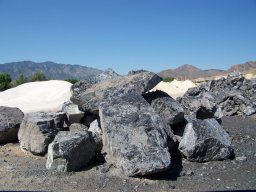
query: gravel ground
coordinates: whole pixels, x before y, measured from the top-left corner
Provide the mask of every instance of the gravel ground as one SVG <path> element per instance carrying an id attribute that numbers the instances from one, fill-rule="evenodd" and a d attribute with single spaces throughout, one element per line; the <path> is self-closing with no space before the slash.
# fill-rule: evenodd
<path id="1" fill-rule="evenodd" d="M 222 120 L 222 126 L 229 133 L 232 138 L 232 144 L 235 150 L 235 156 L 233 160 L 219 161 L 203 163 L 193 163 L 181 158 L 181 155 L 177 152 L 173 152 L 172 157 L 172 164 L 168 172 L 156 175 L 146 178 L 131 178 L 123 176 L 116 168 L 110 167 L 99 157 L 94 161 L 98 164 L 92 164 L 87 168 L 79 172 L 61 173 L 49 171 L 45 169 L 46 157 L 38 157 L 21 151 L 18 144 L 8 144 L 0 146 L 0 190 L 26 190 L 61 191 L 145 191 L 210 191 L 223 190 L 227 191 L 236 190 L 256 190 L 256 120 L 251 118 L 233 117 L 224 117 Z"/>

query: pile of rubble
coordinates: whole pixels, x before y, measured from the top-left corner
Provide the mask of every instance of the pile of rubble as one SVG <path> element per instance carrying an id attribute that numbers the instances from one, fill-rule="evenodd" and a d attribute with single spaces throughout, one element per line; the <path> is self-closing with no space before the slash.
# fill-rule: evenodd
<path id="1" fill-rule="evenodd" d="M 207 92 L 213 96 L 214 100 L 217 104 L 217 105 L 222 111 L 224 115 L 229 116 L 238 115 L 245 116 L 249 116 L 256 113 L 256 79 L 245 79 L 243 75 L 237 72 L 233 72 L 228 75 L 226 79 L 224 78 L 217 80 L 210 81 L 206 83 L 201 84 L 199 88 L 200 92 Z"/>
<path id="2" fill-rule="evenodd" d="M 222 128 L 218 121 L 222 115 L 220 103 L 214 102 L 215 96 L 203 90 L 203 85 L 201 89 L 194 88 L 188 91 L 185 96 L 177 101 L 162 91 L 148 92 L 160 82 L 161 78 L 153 73 L 145 71 L 133 71 L 124 77 L 111 72 L 106 73 L 94 81 L 81 81 L 72 86 L 72 96 L 69 102 L 63 104 L 62 111 L 55 113 L 36 113 L 26 114 L 24 118 L 22 112 L 16 108 L 0 107 L 0 142 L 12 142 L 13 138 L 9 141 L 6 133 L 16 130 L 14 137 L 18 137 L 21 148 L 35 155 L 47 155 L 46 169 L 64 171 L 76 171 L 84 167 L 98 154 L 103 154 L 107 163 L 112 165 L 121 170 L 128 176 L 143 176 L 165 171 L 171 166 L 171 151 L 178 149 L 184 157 L 191 161 L 201 162 L 226 159 L 232 157 L 233 151 L 228 133 Z M 14 113 L 21 113 L 20 118 L 11 118 Z M 6 114 L 6 110 L 11 110 L 11 113 Z"/>

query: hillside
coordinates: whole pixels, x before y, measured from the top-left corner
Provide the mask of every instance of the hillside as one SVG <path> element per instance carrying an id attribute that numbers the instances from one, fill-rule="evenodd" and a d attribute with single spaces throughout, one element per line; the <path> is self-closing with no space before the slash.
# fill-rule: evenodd
<path id="1" fill-rule="evenodd" d="M 46 62 L 38 63 L 30 61 L 22 61 L 20 62 L 14 62 L 10 63 L 0 64 L 0 72 L 5 72 L 11 75 L 12 79 L 16 79 L 18 76 L 22 74 L 27 77 L 31 77 L 33 73 L 38 72 L 42 72 L 50 79 L 57 79 L 62 80 L 70 78 L 81 79 L 86 79 L 99 74 L 102 72 L 101 70 L 84 66 L 77 65 L 63 64 L 59 64 L 52 62 Z"/>
<path id="2" fill-rule="evenodd" d="M 171 69 L 162 71 L 159 73 L 157 74 L 163 78 L 168 77 L 173 77 L 179 80 L 195 79 L 197 78 L 204 77 L 208 77 L 213 76 L 222 72 L 224 71 L 222 70 L 212 69 L 206 70 L 202 70 L 196 67 L 191 65 L 185 64 L 175 69 Z"/>
<path id="3" fill-rule="evenodd" d="M 227 71 L 228 72 L 237 71 L 250 73 L 251 71 L 252 73 L 255 72 L 256 68 L 256 61 L 250 61 L 248 62 L 247 62 L 243 64 L 239 64 L 231 66 Z"/>
<path id="4" fill-rule="evenodd" d="M 169 77 L 173 77 L 176 79 L 180 80 L 184 80 L 191 79 L 189 80 L 204 78 L 210 78 L 214 76 L 217 76 L 226 75 L 231 72 L 236 71 L 238 71 L 244 73 L 249 73 L 256 74 L 256 61 L 252 61 L 241 64 L 237 64 L 232 66 L 227 70 L 223 70 L 213 69 L 203 70 L 196 67 L 195 66 L 186 64 L 179 67 L 175 69 L 170 69 L 159 72 L 158 75 L 162 77 L 162 78 Z"/>

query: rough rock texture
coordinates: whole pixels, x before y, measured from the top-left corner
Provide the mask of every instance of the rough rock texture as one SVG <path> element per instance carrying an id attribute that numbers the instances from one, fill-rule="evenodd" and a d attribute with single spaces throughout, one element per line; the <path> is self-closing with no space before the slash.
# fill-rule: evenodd
<path id="1" fill-rule="evenodd" d="M 7 107 L 3 106 L 0 106 L 0 143 L 5 143 L 17 141 L 18 137 L 17 138 L 19 128 L 22 121 L 24 115 L 22 111 L 20 109 L 16 108 Z"/>
<path id="2" fill-rule="evenodd" d="M 243 77 L 241 73 L 234 72 L 228 75 L 227 79 L 223 78 L 216 80 L 210 81 L 206 83 L 202 83 L 200 86 L 200 92 L 207 92 L 212 95 L 218 107 L 222 109 L 224 115 L 228 116 L 239 115 L 244 116 L 248 116 L 252 115 L 256 113 L 256 79 L 248 80 Z"/>
<path id="3" fill-rule="evenodd" d="M 184 111 L 180 103 L 179 103 L 168 95 L 169 94 L 157 90 L 157 91 L 145 93 L 144 97 L 150 104 L 155 111 L 156 112 L 165 120 L 167 124 L 172 125 L 180 123 L 183 121 L 184 121 Z"/>
<path id="4" fill-rule="evenodd" d="M 187 91 L 183 97 L 179 99 L 179 101 L 184 109 L 186 115 L 189 115 L 199 119 L 203 119 L 212 118 L 220 119 L 223 115 L 220 108 L 218 108 L 213 96 L 207 92 L 200 92 L 198 88 L 197 87 L 195 88 L 191 88 Z"/>
<path id="5" fill-rule="evenodd" d="M 173 134 L 172 126 L 182 123 L 185 121 L 184 116 L 184 111 L 180 103 L 175 100 L 166 93 L 158 90 L 153 92 L 149 92 L 143 95 L 143 96 L 151 106 L 154 110 L 163 120 L 165 124 L 164 128 L 168 137 L 168 146 L 169 150 L 173 149 L 176 145 L 177 141 L 177 137 Z"/>
<path id="6" fill-rule="evenodd" d="M 97 151 L 99 151 L 100 152 L 102 148 L 102 129 L 101 131 L 99 120 L 97 120 L 99 119 L 95 120 L 91 123 L 88 131 L 92 133 L 92 135 L 97 147 Z"/>
<path id="7" fill-rule="evenodd" d="M 231 157 L 233 153 L 231 146 L 231 141 L 228 134 L 226 132 L 218 123 L 215 119 L 207 119 L 201 120 L 197 119 L 192 121 L 187 124 L 182 138 L 179 144 L 179 149 L 186 158 L 191 161 L 203 162 L 204 161 L 221 160 L 226 159 Z"/>
<path id="8" fill-rule="evenodd" d="M 81 93 L 82 93 L 91 87 L 92 87 L 92 85 L 102 82 L 102 81 L 116 77 L 120 76 L 119 75 L 111 69 L 107 69 L 107 70 L 100 74 L 92 78 L 86 80 L 80 81 L 71 86 L 72 97 L 72 101 L 75 103 L 79 102 L 80 96 L 81 98 Z"/>
<path id="9" fill-rule="evenodd" d="M 72 92 L 74 93 L 71 98 L 71 101 L 78 105 L 79 107 L 82 111 L 92 113 L 97 115 L 98 114 L 99 106 L 100 102 L 105 98 L 103 97 L 108 97 L 109 92 L 107 91 L 110 89 L 114 89 L 118 87 L 120 87 L 124 88 L 128 90 L 134 90 L 138 93 L 143 94 L 151 89 L 157 84 L 161 81 L 161 78 L 157 75 L 151 72 L 140 72 L 142 73 L 137 73 L 133 75 L 123 76 L 118 76 L 108 79 L 107 79 L 96 84 L 94 84 L 85 89 L 76 88 L 76 90 Z"/>
<path id="10" fill-rule="evenodd" d="M 77 105 L 76 105 L 70 101 L 68 101 L 64 103 L 62 107 L 62 111 L 66 113 L 67 117 L 67 121 L 66 124 L 69 125 L 73 124 L 74 123 L 80 123 L 82 119 L 84 116 L 84 112 L 80 111 Z"/>
<path id="11" fill-rule="evenodd" d="M 101 82 L 108 79 L 112 79 L 111 78 L 119 76 L 120 75 L 115 72 L 115 71 L 111 69 L 108 69 L 106 70 L 102 73 L 96 76 L 94 82 L 97 83 Z"/>
<path id="12" fill-rule="evenodd" d="M 96 147 L 95 143 L 88 131 L 77 131 L 72 132 L 68 131 L 60 131 L 56 136 L 53 142 L 49 145 L 48 150 L 48 156 L 46 166 L 47 169 L 56 170 L 62 172 L 66 172 L 75 171 L 79 170 L 85 166 L 92 158 L 95 155 Z"/>
<path id="13" fill-rule="evenodd" d="M 77 132 L 84 131 L 88 131 L 88 127 L 82 124 L 78 123 L 74 123 L 70 125 L 69 130 L 71 132 Z"/>
<path id="14" fill-rule="evenodd" d="M 109 90 L 112 94 L 100 104 L 99 112 L 101 125 L 103 132 L 103 150 L 106 154 L 106 161 L 111 164 L 113 164 L 118 168 L 122 169 L 125 175 L 132 176 L 138 176 L 147 175 L 163 171 L 167 169 L 172 161 L 167 147 L 167 137 L 164 128 L 164 124 L 161 118 L 154 111 L 151 107 L 138 92 L 133 91 L 131 90 L 123 89 L 114 91 Z M 142 86 L 144 91 L 146 86 Z"/>
<path id="15" fill-rule="evenodd" d="M 52 142 L 55 136 L 59 130 L 62 130 L 65 117 L 65 113 L 61 112 L 55 113 L 46 113 L 40 112 L 42 113 L 34 113 L 26 114 L 23 120 L 18 133 L 18 138 L 20 143 L 20 147 L 25 150 L 29 151 L 34 154 L 39 155 L 43 155 L 47 152 L 47 148 L 50 142 L 51 143 Z"/>

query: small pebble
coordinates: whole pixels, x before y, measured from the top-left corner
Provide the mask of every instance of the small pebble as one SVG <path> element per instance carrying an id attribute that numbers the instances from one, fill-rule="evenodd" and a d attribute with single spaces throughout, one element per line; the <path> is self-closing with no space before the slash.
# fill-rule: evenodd
<path id="1" fill-rule="evenodd" d="M 139 186 L 137 184 L 134 188 L 135 191 L 138 191 Z"/>
<path id="2" fill-rule="evenodd" d="M 221 181 L 221 179 L 219 178 L 217 178 L 217 181 Z"/>
<path id="3" fill-rule="evenodd" d="M 240 157 L 236 157 L 236 161 L 247 161 L 247 160 L 246 156 L 238 156 Z"/>
<path id="4" fill-rule="evenodd" d="M 191 176 L 194 175 L 194 172 L 190 170 L 189 169 L 186 173 L 187 176 Z"/>

